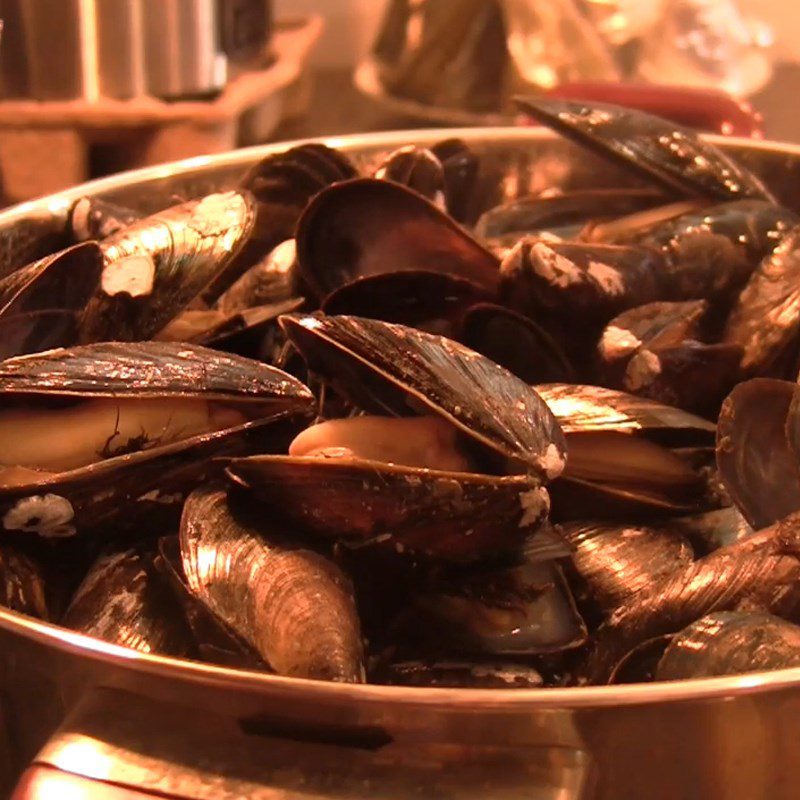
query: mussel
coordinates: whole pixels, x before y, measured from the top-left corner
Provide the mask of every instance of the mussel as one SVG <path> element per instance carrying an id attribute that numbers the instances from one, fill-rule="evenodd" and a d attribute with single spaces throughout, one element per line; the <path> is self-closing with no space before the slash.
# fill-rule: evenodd
<path id="1" fill-rule="evenodd" d="M 648 591 L 638 593 L 627 603 L 618 607 L 598 630 L 593 650 L 585 667 L 586 677 L 592 682 L 606 682 L 621 659 L 634 648 L 649 639 L 675 633 L 708 613 L 719 611 L 755 609 L 790 617 L 800 612 L 800 515 L 794 514 L 770 527 L 723 548 L 651 584 Z"/>
<path id="2" fill-rule="evenodd" d="M 358 617 L 349 581 L 332 560 L 319 553 L 293 543 L 278 527 L 253 524 L 254 517 L 235 516 L 224 491 L 206 487 L 194 491 L 186 501 L 181 522 L 180 544 L 183 567 L 189 588 L 240 636 L 253 647 L 277 673 L 290 676 L 349 682 L 364 681 L 363 655 Z"/>
<path id="3" fill-rule="evenodd" d="M 0 262 L 0 567 L 6 607 L 45 619 L 63 619 L 64 624 L 121 645 L 299 678 L 421 686 L 514 688 L 682 678 L 798 664 L 800 607 L 800 342 L 795 279 L 800 221 L 752 172 L 703 138 L 652 116 L 611 106 L 538 99 L 522 105 L 546 124 L 652 185 L 573 188 L 559 153 L 546 163 L 563 175 L 562 188 L 542 185 L 543 167 L 526 151 L 492 188 L 496 164 L 460 139 L 398 149 L 357 165 L 337 149 L 312 142 L 269 155 L 223 190 L 158 210 L 158 199 L 140 194 L 131 210 L 90 196 L 75 202 L 50 256 L 10 238 Z M 496 9 L 477 21 L 477 31 L 498 33 Z"/>
<path id="4" fill-rule="evenodd" d="M 629 601 L 638 593 L 646 590 L 656 581 L 686 567 L 693 559 L 692 547 L 683 535 L 666 527 L 628 526 L 616 523 L 572 522 L 560 526 L 560 531 L 573 549 L 572 562 L 577 571 L 586 582 L 594 598 L 605 610 L 610 611 Z"/>
<path id="5" fill-rule="evenodd" d="M 679 409 L 636 396 L 595 386 L 559 384 L 537 385 L 537 390 L 555 415 L 566 436 L 568 455 L 567 465 L 562 477 L 550 488 L 557 498 L 554 511 L 559 518 L 580 519 L 599 515 L 615 518 L 653 513 L 689 513 L 703 505 L 703 476 L 675 452 L 674 448 L 690 446 L 710 447 L 713 442 L 714 424 Z"/>
<path id="6" fill-rule="evenodd" d="M 495 291 L 499 276 L 497 258 L 436 206 L 417 193 L 395 183 L 372 179 L 356 179 L 335 185 L 319 193 L 308 206 L 299 221 L 296 236 L 300 278 L 304 287 L 320 301 L 339 287 L 356 279 L 378 274 L 408 270 L 428 270 L 448 273 L 471 281 L 487 291 Z"/>
<path id="7" fill-rule="evenodd" d="M 774 202 L 773 195 L 759 178 L 693 131 L 668 120 L 640 111 L 604 103 L 528 97 L 516 99 L 517 105 L 526 113 L 575 142 L 674 193 L 723 200 L 741 198 L 755 198 Z"/>
<path id="8" fill-rule="evenodd" d="M 544 484 L 564 470 L 564 441 L 556 420 L 534 390 L 486 358 L 450 340 L 402 326 L 354 317 L 284 317 L 282 323 L 289 337 L 304 356 L 311 371 L 323 377 L 338 392 L 363 411 L 396 417 L 360 416 L 325 422 L 304 432 L 293 444 L 289 455 L 232 460 L 228 472 L 235 481 L 252 490 L 278 514 L 319 535 L 354 541 L 366 541 L 446 559 L 474 559 L 514 547 L 548 515 L 549 499 Z M 492 385 L 494 394 L 486 396 L 485 386 Z"/>
<path id="9" fill-rule="evenodd" d="M 262 448 L 268 440 L 260 435 L 273 423 L 310 411 L 314 401 L 308 389 L 291 376 L 266 365 L 182 343 L 153 342 L 136 344 L 102 343 L 0 361 L 0 438 L 4 444 L 0 477 L 0 509 L 4 531 L 36 532 L 49 536 L 69 535 L 84 525 L 92 527 L 114 515 L 123 515 L 148 495 L 168 503 L 181 499 L 183 491 L 208 470 L 210 457 L 247 451 L 256 440 Z M 282 425 L 273 432 L 280 443 Z"/>
<path id="10" fill-rule="evenodd" d="M 62 621 L 64 625 L 115 644 L 148 653 L 160 653 L 170 655 L 188 655 L 190 638 L 181 614 L 153 563 L 153 552 L 146 549 L 132 548 L 101 555 L 90 569 L 74 595 Z"/>
<path id="11" fill-rule="evenodd" d="M 754 612 L 718 611 L 702 617 L 674 636 L 659 662 L 655 674 L 656 680 L 672 680 L 735 674 L 800 666 L 800 627 L 770 614 Z"/>
<path id="12" fill-rule="evenodd" d="M 756 529 L 766 527 L 800 508 L 800 463 L 797 452 L 792 449 L 787 433 L 792 427 L 796 414 L 791 410 L 799 388 L 794 384 L 767 378 L 758 378 L 738 384 L 725 401 L 718 420 L 716 457 L 719 474 L 729 494 L 749 523 Z"/>

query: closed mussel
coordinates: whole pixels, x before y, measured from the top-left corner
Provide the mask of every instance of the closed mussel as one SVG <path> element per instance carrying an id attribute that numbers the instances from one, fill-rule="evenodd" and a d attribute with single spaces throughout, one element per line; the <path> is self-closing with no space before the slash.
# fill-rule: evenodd
<path id="1" fill-rule="evenodd" d="M 800 666 L 800 626 L 770 614 L 753 612 L 720 611 L 706 615 L 675 635 L 658 664 L 655 675 L 656 680 L 673 680 L 736 674 Z"/>
<path id="2" fill-rule="evenodd" d="M 676 633 L 696 620 L 711 612 L 744 609 L 757 609 L 794 619 L 800 609 L 800 571 L 799 548 L 800 516 L 794 514 L 772 526 L 719 550 L 651 584 L 648 590 L 636 594 L 630 601 L 616 609 L 597 632 L 594 646 L 585 668 L 586 677 L 592 682 L 606 682 L 619 662 L 632 650 L 648 640 Z"/>
<path id="3" fill-rule="evenodd" d="M 149 653 L 173 655 L 186 655 L 190 645 L 190 637 L 180 610 L 153 563 L 154 552 L 148 548 L 134 547 L 129 549 L 109 552 L 101 555 L 89 570 L 72 599 L 62 621 L 65 626 L 118 645 Z"/>
<path id="4" fill-rule="evenodd" d="M 180 546 L 184 572 L 191 591 L 261 655 L 265 662 L 278 673 L 287 676 L 359 683 L 365 679 L 359 623 L 350 581 L 332 560 L 299 544 L 270 522 L 267 527 L 240 509 L 237 515 L 230 505 L 225 492 L 208 487 L 194 491 L 187 499 L 181 520 Z"/>

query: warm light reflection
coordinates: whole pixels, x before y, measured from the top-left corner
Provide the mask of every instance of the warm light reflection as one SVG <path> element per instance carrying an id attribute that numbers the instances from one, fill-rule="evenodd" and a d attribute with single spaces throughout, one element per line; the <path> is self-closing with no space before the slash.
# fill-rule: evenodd
<path id="1" fill-rule="evenodd" d="M 105 752 L 107 745 L 90 737 L 73 735 L 76 737 L 59 745 L 55 753 L 51 753 L 50 757 L 55 765 L 66 771 L 89 778 L 104 780 L 111 778 L 114 760 Z"/>

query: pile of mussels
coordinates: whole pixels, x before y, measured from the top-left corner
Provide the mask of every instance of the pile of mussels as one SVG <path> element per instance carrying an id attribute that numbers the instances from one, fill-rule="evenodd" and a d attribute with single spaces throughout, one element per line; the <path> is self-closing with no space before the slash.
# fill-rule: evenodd
<path id="1" fill-rule="evenodd" d="M 242 178 L 237 189 L 181 203 L 149 217 L 88 197 L 70 212 L 74 245 L 4 276 L 0 282 L 0 596 L 9 608 L 132 648 L 305 678 L 421 686 L 528 687 L 687 678 L 800 665 L 800 421 L 800 216 L 779 204 L 759 179 L 713 146 L 661 119 L 610 106 L 535 100 L 524 105 L 541 122 L 644 179 L 640 189 L 609 188 L 526 196 L 469 218 L 481 157 L 460 140 L 398 149 L 365 177 L 342 152 L 310 143 L 264 158 Z"/>

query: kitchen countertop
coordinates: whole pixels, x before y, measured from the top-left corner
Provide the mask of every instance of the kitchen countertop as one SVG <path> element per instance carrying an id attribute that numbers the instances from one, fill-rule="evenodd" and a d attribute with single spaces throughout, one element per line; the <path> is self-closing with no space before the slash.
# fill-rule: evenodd
<path id="1" fill-rule="evenodd" d="M 369 99 L 360 95 L 353 86 L 351 72 L 344 70 L 327 70 L 316 73 L 308 115 L 286 121 L 274 132 L 274 141 L 300 138 L 394 129 L 430 127 L 429 123 L 419 122 L 388 114 Z M 784 141 L 800 142 L 800 109 L 796 101 L 800 94 L 800 64 L 786 64 L 777 65 L 772 82 L 751 99 L 751 103 L 764 117 L 764 133 L 766 138 Z"/>

